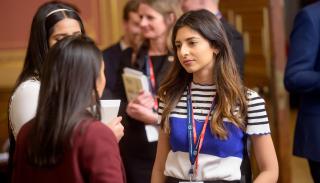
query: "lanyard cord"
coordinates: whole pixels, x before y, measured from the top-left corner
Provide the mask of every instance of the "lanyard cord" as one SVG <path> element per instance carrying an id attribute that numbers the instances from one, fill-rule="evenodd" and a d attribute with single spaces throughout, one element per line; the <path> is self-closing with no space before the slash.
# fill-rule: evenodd
<path id="1" fill-rule="evenodd" d="M 156 97 L 156 82 L 154 70 L 154 67 L 150 57 L 148 56 L 146 56 L 146 73 L 150 83 L 152 95 L 154 96 L 154 110 L 157 111 L 158 107 L 158 101 Z"/>
<path id="2" fill-rule="evenodd" d="M 204 136 L 209 119 L 211 113 L 214 107 L 215 103 L 215 96 L 213 99 L 209 112 L 206 117 L 204 123 L 204 124 L 198 138 L 197 137 L 196 127 L 194 117 L 191 95 L 191 83 L 187 88 L 187 98 L 188 126 L 188 130 L 189 150 L 189 157 L 191 165 L 189 172 L 190 180 L 192 180 L 193 175 L 197 175 L 198 163 L 198 156 L 203 144 Z"/>

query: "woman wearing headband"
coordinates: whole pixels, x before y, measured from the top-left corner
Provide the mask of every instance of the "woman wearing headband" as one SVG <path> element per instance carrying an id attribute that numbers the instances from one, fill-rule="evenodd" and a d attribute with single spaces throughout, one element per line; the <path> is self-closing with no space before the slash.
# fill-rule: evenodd
<path id="1" fill-rule="evenodd" d="M 23 68 L 19 76 L 11 99 L 9 111 L 10 127 L 15 139 L 21 126 L 32 118 L 34 117 L 37 107 L 40 84 L 40 79 L 42 76 L 42 67 L 49 48 L 66 35 L 75 35 L 84 34 L 85 32 L 82 21 L 75 10 L 66 4 L 58 3 L 46 3 L 39 8 L 33 19 L 31 27 L 30 36 Z"/>

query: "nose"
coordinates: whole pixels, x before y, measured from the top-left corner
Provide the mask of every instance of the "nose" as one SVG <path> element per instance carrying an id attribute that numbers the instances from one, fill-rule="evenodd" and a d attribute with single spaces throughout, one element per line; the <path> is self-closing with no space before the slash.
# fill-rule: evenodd
<path id="1" fill-rule="evenodd" d="M 189 55 L 189 48 L 184 44 L 182 44 L 181 47 L 181 54 L 182 56 L 186 56 Z"/>
<path id="2" fill-rule="evenodd" d="M 147 24 L 147 19 L 144 17 L 142 17 L 140 21 L 140 27 L 145 27 Z"/>

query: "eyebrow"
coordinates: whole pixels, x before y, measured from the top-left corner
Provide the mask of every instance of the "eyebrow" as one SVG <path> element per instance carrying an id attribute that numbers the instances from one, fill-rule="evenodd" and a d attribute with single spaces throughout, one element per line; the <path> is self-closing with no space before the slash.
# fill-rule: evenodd
<path id="1" fill-rule="evenodd" d="M 201 38 L 197 37 L 189 37 L 184 40 L 188 41 L 192 40 L 196 39 L 196 40 Z M 175 41 L 175 43 L 180 43 L 182 41 Z"/>
<path id="2" fill-rule="evenodd" d="M 53 36 L 53 37 L 62 36 L 68 36 L 68 34 L 63 33 L 59 33 L 54 35 Z M 76 31 L 78 32 L 75 32 L 71 35 L 79 34 L 80 33 L 81 35 L 81 31 Z"/>

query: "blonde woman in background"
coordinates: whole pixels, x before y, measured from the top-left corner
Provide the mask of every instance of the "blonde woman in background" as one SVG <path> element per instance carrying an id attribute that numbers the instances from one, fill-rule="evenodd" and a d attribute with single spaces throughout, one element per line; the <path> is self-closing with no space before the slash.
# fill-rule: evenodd
<path id="1" fill-rule="evenodd" d="M 123 63 L 122 68 L 126 66 L 141 71 L 148 76 L 151 90 L 143 92 L 133 100 L 128 103 L 124 93 L 123 85 L 119 91 L 122 91 L 122 101 L 127 103 L 126 112 L 126 117 L 124 118 L 125 134 L 123 138 L 120 142 L 122 156 L 126 170 L 127 179 L 129 183 L 150 183 L 151 173 L 156 152 L 157 142 L 157 123 L 158 115 L 156 112 L 158 107 L 156 95 L 158 88 L 170 67 L 173 58 L 168 45 L 171 29 L 177 19 L 181 13 L 180 5 L 178 1 L 174 0 L 141 0 L 139 5 L 138 12 L 141 18 L 140 25 L 142 34 L 145 39 L 137 54 L 137 59 L 131 62 L 130 57 Z"/>

